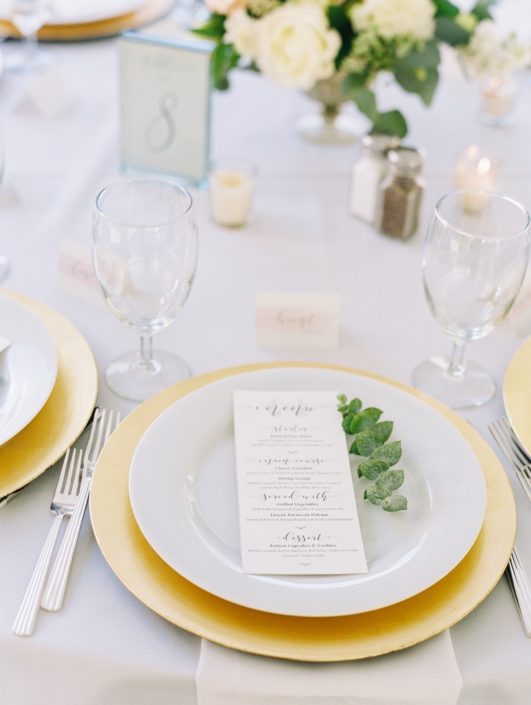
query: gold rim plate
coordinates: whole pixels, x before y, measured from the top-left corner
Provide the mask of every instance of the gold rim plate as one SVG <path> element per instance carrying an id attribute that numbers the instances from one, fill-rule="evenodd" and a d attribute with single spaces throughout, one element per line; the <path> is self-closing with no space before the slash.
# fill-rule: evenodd
<path id="1" fill-rule="evenodd" d="M 77 41 L 109 37 L 114 36 L 128 30 L 136 29 L 154 22 L 163 17 L 170 11 L 176 0 L 149 0 L 136 10 L 122 15 L 92 22 L 69 24 L 45 25 L 38 33 L 39 41 Z M 0 20 L 0 36 L 18 37 L 19 33 L 11 22 L 4 20 Z"/>
<path id="2" fill-rule="evenodd" d="M 528 338 L 516 351 L 511 358 L 504 377 L 503 394 L 505 409 L 511 425 L 515 432 L 520 442 L 529 455 L 531 451 L 531 338 Z"/>
<path id="3" fill-rule="evenodd" d="M 40 318 L 46 327 L 56 347 L 58 356 L 58 372 L 56 382 L 48 401 L 30 424 L 9 441 L 0 447 L 0 497 L 16 491 L 36 478 L 57 461 L 66 450 L 78 437 L 86 426 L 95 405 L 98 383 L 97 370 L 92 352 L 80 332 L 65 318 L 53 309 L 42 303 L 19 294 L 3 290 L 1 294 L 9 297 L 23 305 Z"/>
<path id="4" fill-rule="evenodd" d="M 505 474 L 492 450 L 477 432 L 466 422 L 441 404 L 406 386 L 374 374 L 341 366 L 307 363 L 278 363 L 249 365 L 209 373 L 170 388 L 146 402 L 125 419 L 107 444 L 98 462 L 93 482 L 90 502 L 92 522 L 97 541 L 109 565 L 124 585 L 142 602 L 156 613 L 185 630 L 228 647 L 261 655 L 296 660 L 320 662 L 350 660 L 376 656 L 411 646 L 435 635 L 462 619 L 484 599 L 497 583 L 507 565 L 514 542 L 516 518 L 513 496 Z M 461 432 L 476 453 L 485 476 L 487 491 L 486 518 L 478 539 L 463 561 L 445 578 L 424 592 L 400 603 L 376 611 L 344 617 L 320 618 L 290 617 L 252 610 L 223 600 L 193 585 L 165 564 L 145 540 L 133 517 L 128 494 L 129 468 L 135 449 L 147 428 L 173 402 L 201 386 L 225 377 L 259 369 L 300 366 L 332 369 L 370 377 L 399 388 L 422 399 L 444 416 Z"/>

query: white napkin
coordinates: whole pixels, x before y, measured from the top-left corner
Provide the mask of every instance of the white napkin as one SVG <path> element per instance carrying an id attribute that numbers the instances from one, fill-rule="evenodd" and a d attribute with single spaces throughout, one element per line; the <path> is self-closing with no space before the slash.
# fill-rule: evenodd
<path id="1" fill-rule="evenodd" d="M 203 640 L 196 678 L 197 699 L 198 705 L 310 705 L 314 704 L 369 705 L 456 705 L 462 686 L 462 679 L 457 664 L 450 635 L 447 631 L 429 640 L 409 649 L 373 659 L 331 664 L 300 663 L 259 657 L 231 650 Z"/>

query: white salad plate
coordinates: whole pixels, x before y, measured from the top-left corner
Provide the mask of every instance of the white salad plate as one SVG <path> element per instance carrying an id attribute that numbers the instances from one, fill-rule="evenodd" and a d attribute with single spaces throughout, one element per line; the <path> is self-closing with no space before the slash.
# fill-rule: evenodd
<path id="1" fill-rule="evenodd" d="M 23 306 L 9 298 L 0 296 L 0 335 L 12 342 L 0 355 L 0 445 L 7 442 L 32 421 L 47 401 L 52 391 L 57 375 L 57 352 L 45 326 L 36 316 Z"/>
<path id="2" fill-rule="evenodd" d="M 163 560 L 192 583 L 228 601 L 259 610 L 287 615 L 320 617 L 353 614 L 379 609 L 403 600 L 425 590 L 448 574 L 464 557 L 473 544 L 482 526 L 486 505 L 486 490 L 480 463 L 468 443 L 450 422 L 419 398 L 396 387 L 365 376 L 318 368 L 275 368 L 236 375 L 213 382 L 181 398 L 156 419 L 140 441 L 132 461 L 129 489 L 134 516 L 147 541 Z M 394 420 L 394 430 L 390 440 L 401 440 L 404 455 L 397 466 L 405 470 L 406 479 L 400 492 L 408 497 L 408 510 L 390 514 L 364 500 L 362 491 L 370 483 L 353 472 L 355 492 L 368 566 L 368 574 L 325 576 L 276 576 L 244 574 L 241 569 L 234 440 L 232 395 L 235 390 L 331 390 L 361 399 L 365 406 L 376 406 L 383 410 L 382 420 Z"/>

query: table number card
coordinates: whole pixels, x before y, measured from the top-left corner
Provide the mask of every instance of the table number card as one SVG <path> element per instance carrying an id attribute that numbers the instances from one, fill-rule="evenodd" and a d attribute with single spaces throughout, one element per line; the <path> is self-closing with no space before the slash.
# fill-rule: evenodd
<path id="1" fill-rule="evenodd" d="M 119 40 L 122 132 L 121 139 L 122 160 L 124 167 L 174 175 L 197 185 L 206 179 L 208 171 L 210 135 L 210 57 L 213 47 L 211 43 L 192 38 L 172 40 L 128 32 Z"/>
<path id="2" fill-rule="evenodd" d="M 262 574 L 334 574 L 367 573 L 367 568 L 354 494 L 345 436 L 341 426 L 341 417 L 337 410 L 336 392 L 234 391 L 234 418 L 242 563 L 244 572 Z"/>

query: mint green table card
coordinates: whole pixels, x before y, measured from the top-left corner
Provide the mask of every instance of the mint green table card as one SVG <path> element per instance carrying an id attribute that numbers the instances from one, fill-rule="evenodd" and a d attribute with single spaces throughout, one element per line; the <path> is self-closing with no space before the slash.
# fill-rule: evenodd
<path id="1" fill-rule="evenodd" d="M 174 176 L 194 185 L 200 185 L 207 177 L 209 160 L 211 87 L 210 80 L 210 58 L 213 44 L 185 35 L 176 39 L 167 39 L 131 32 L 123 35 L 119 41 L 121 103 L 121 155 L 124 168 Z"/>

